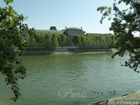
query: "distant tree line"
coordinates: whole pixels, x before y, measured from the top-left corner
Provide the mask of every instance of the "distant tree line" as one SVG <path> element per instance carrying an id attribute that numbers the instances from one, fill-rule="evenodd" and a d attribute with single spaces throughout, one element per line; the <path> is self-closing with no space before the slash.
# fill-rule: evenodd
<path id="1" fill-rule="evenodd" d="M 27 50 L 31 50 L 34 49 L 32 50 L 38 49 L 36 50 L 42 49 L 55 51 L 58 47 L 60 42 L 62 45 L 62 49 L 66 39 L 66 37 L 63 33 L 62 35 L 52 34 L 54 35 L 48 34 L 38 34 L 40 33 L 37 34 L 39 41 L 36 40 L 35 37 L 31 36 L 27 34 L 25 38 L 25 39 L 27 42 Z M 79 49 L 80 48 L 84 48 L 82 49 L 86 48 L 90 49 L 99 48 L 113 48 L 116 42 L 115 37 L 115 36 L 110 34 L 104 37 L 101 35 L 93 35 L 95 34 L 89 36 L 85 36 L 75 35 L 72 40 L 72 41 L 76 47 L 77 45 Z"/>
<path id="2" fill-rule="evenodd" d="M 39 41 L 36 40 L 35 37 L 31 36 L 30 38 L 30 35 L 27 34 L 25 38 L 25 39 L 27 42 L 27 48 L 25 49 L 29 50 L 33 50 L 38 49 L 36 50 L 42 49 L 55 51 L 58 47 L 59 46 L 59 42 L 60 42 L 64 43 L 66 39 L 66 36 L 64 34 L 60 35 L 54 34 L 53 35 L 49 34 L 38 34 L 40 33 L 37 34 L 38 38 Z"/>
<path id="3" fill-rule="evenodd" d="M 113 35 L 109 35 L 105 36 L 105 39 L 103 36 L 99 35 L 93 35 L 95 34 L 89 36 L 85 36 L 75 35 L 72 40 L 76 47 L 77 45 L 79 49 L 80 48 L 92 48 L 90 49 L 95 48 L 113 48 L 116 42 L 115 40 L 115 36 Z"/>

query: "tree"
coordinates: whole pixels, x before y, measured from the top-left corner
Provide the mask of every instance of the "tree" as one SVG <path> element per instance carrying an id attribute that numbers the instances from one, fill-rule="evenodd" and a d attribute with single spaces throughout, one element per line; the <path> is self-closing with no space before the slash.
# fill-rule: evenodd
<path id="1" fill-rule="evenodd" d="M 66 35 L 63 34 L 59 37 L 61 37 L 62 45 L 62 49 L 63 47 L 63 43 L 64 43 L 66 39 Z"/>
<path id="2" fill-rule="evenodd" d="M 98 35 L 93 35 L 95 34 L 91 35 L 92 42 L 92 46 L 90 47 L 95 48 L 100 48 L 100 36 Z"/>
<path id="3" fill-rule="evenodd" d="M 115 36 L 113 35 L 108 35 L 105 37 L 106 47 L 107 48 L 113 48 L 115 44 Z"/>
<path id="4" fill-rule="evenodd" d="M 17 82 L 18 79 L 24 79 L 24 78 L 26 75 L 26 69 L 22 64 L 22 63 L 18 58 L 17 60 L 16 55 L 20 55 L 22 54 L 22 53 L 25 49 L 27 44 L 22 35 L 22 34 L 27 32 L 31 34 L 35 33 L 34 32 L 33 29 L 30 29 L 29 31 L 27 24 L 23 24 L 22 22 L 27 18 L 22 15 L 22 14 L 20 15 L 8 4 L 13 2 L 13 0 L 4 0 L 4 1 L 7 5 L 6 7 L 2 8 L 0 6 L 0 72 L 6 76 L 5 81 L 7 85 L 11 85 L 11 88 L 15 96 L 16 97 L 10 98 L 15 101 L 16 101 L 20 95 L 20 94 Z M 18 48 L 17 54 L 15 52 L 15 48 Z"/>
<path id="5" fill-rule="evenodd" d="M 100 35 L 99 38 L 99 48 L 105 48 L 105 38 L 104 40 L 103 36 Z"/>
<path id="6" fill-rule="evenodd" d="M 36 46 L 35 47 L 36 43 L 36 39 L 32 36 L 28 35 L 30 36 L 29 39 L 28 43 L 27 44 L 29 49 L 30 49 L 34 50 Z"/>
<path id="7" fill-rule="evenodd" d="M 134 36 L 134 32 L 139 32 L 140 30 L 140 0 L 114 0 L 114 3 L 112 7 L 102 6 L 97 8 L 97 11 L 100 11 L 102 15 L 101 21 L 100 21 L 102 24 L 103 19 L 107 17 L 110 17 L 108 18 L 110 21 L 113 17 L 113 22 L 111 24 L 110 31 L 113 31 L 116 37 L 116 42 L 115 47 L 119 50 L 111 57 L 113 58 L 117 55 L 123 57 L 124 53 L 124 52 L 128 51 L 129 55 L 130 58 L 126 61 L 125 60 L 125 64 L 126 68 L 127 66 L 134 70 L 135 72 L 139 72 L 140 71 L 136 69 L 139 67 L 140 67 L 140 42 L 139 38 L 135 38 Z M 119 4 L 122 4 L 123 2 L 126 6 L 126 9 L 122 10 L 118 8 Z"/>
<path id="8" fill-rule="evenodd" d="M 48 35 L 45 35 L 44 41 L 44 45 L 45 49 L 50 50 L 51 50 L 51 46 L 53 42 L 52 41 L 52 35 L 50 34 L 46 34 Z"/>
<path id="9" fill-rule="evenodd" d="M 56 34 L 53 34 L 52 37 L 52 45 L 51 46 L 53 51 L 55 51 L 58 47 L 59 43 L 58 42 L 60 37 Z"/>
<path id="10" fill-rule="evenodd" d="M 39 33 L 37 34 L 39 39 L 41 40 L 37 42 L 38 46 L 38 49 L 41 49 L 39 48 L 44 49 L 45 41 L 44 42 L 45 36 L 45 34 L 41 34 Z"/>
<path id="11" fill-rule="evenodd" d="M 79 35 L 75 35 L 72 40 L 75 45 L 75 49 L 76 47 L 76 46 L 78 43 L 78 37 L 81 37 Z"/>

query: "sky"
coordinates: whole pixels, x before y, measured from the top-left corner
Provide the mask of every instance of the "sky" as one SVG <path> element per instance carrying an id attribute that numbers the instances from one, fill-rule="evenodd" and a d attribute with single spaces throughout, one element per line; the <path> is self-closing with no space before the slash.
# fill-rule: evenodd
<path id="1" fill-rule="evenodd" d="M 114 33 L 108 30 L 111 25 L 111 21 L 108 21 L 108 19 L 103 20 L 103 24 L 100 24 L 101 14 L 98 10 L 97 12 L 97 8 L 101 6 L 112 6 L 114 1 L 115 0 L 13 0 L 15 1 L 11 4 L 10 4 L 13 8 L 15 10 L 20 14 L 23 14 L 24 16 L 28 16 L 28 19 L 23 23 L 28 24 L 29 28 L 33 28 L 34 27 L 36 29 L 49 30 L 51 26 L 56 26 L 57 30 L 60 30 L 65 29 L 65 26 L 70 27 L 82 28 L 87 33 Z M 0 0 L 0 7 L 4 7 L 5 5 L 6 4 L 2 1 L 4 0 Z M 122 5 L 119 7 L 123 9 L 126 6 Z"/>

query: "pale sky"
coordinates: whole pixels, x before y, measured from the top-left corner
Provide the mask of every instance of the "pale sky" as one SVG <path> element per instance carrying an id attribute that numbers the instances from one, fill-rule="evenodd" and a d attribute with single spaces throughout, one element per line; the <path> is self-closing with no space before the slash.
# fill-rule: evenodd
<path id="1" fill-rule="evenodd" d="M 81 28 L 88 33 L 112 33 L 109 29 L 111 22 L 106 19 L 104 20 L 103 24 L 100 24 L 101 15 L 100 12 L 96 11 L 99 6 L 112 6 L 114 0 L 13 0 L 15 1 L 11 4 L 10 4 L 13 8 L 15 10 L 20 14 L 22 14 L 29 17 L 24 23 L 28 24 L 29 28 L 35 27 L 33 28 L 38 29 L 44 29 L 49 30 L 50 26 L 56 26 L 57 30 L 61 30 L 65 28 L 65 26 L 70 27 L 74 27 Z M 0 0 L 0 7 L 4 7 L 5 5 L 6 4 L 2 1 L 4 0 Z M 124 9 L 124 5 L 123 5 L 119 7 Z"/>

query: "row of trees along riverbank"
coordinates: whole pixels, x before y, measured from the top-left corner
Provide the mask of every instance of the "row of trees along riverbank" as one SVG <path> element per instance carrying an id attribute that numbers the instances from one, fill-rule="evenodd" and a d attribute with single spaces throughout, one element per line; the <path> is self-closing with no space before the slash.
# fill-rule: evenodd
<path id="1" fill-rule="evenodd" d="M 100 35 L 96 35 L 92 34 L 94 35 L 86 36 L 75 35 L 72 40 L 76 47 L 77 45 L 79 49 L 80 48 L 92 48 L 90 49 L 97 48 L 113 48 L 116 42 L 115 37 L 115 35 L 108 35 L 104 37 Z"/>
<path id="2" fill-rule="evenodd" d="M 39 41 L 36 40 L 35 37 L 32 36 L 30 37 L 31 36 L 27 34 L 25 38 L 25 39 L 27 42 L 27 48 L 25 49 L 30 50 L 36 50 L 34 49 L 41 50 L 42 49 L 54 51 L 58 48 L 59 44 L 59 42 L 64 43 L 66 39 L 66 36 L 64 34 L 60 35 L 54 34 L 53 35 L 49 34 L 38 34 L 40 33 L 37 34 Z"/>
<path id="3" fill-rule="evenodd" d="M 40 34 L 38 33 L 37 35 L 39 40 L 41 41 L 36 41 L 35 37 L 31 36 L 27 34 L 25 38 L 25 39 L 27 42 L 27 50 L 31 50 L 31 49 L 35 50 L 35 49 L 39 50 L 39 49 L 41 50 L 42 49 L 54 51 L 58 48 L 59 44 L 59 43 L 63 43 L 63 45 L 64 45 L 66 38 L 66 37 L 63 33 L 62 35 L 52 34 L 54 35 L 48 34 Z M 108 35 L 104 37 L 100 35 L 93 35 L 95 34 L 89 36 L 85 36 L 75 35 L 72 40 L 72 41 L 76 47 L 77 45 L 79 49 L 80 48 L 92 48 L 90 49 L 99 48 L 113 48 L 116 42 L 115 37 L 114 35 Z"/>

